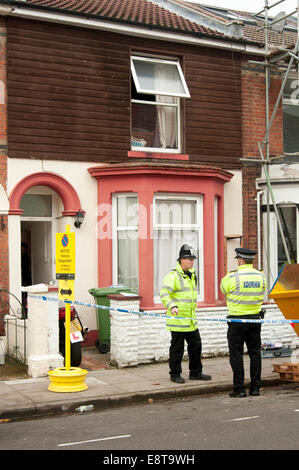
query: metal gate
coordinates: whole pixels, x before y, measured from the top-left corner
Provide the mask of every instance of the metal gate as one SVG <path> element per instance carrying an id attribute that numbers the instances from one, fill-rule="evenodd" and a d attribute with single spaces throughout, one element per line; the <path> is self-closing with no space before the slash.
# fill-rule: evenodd
<path id="1" fill-rule="evenodd" d="M 24 364 L 26 363 L 27 355 L 27 317 L 25 309 L 19 299 L 13 294 L 7 290 L 0 287 L 0 335 L 3 335 L 6 343 L 6 353 L 9 357 L 18 361 Z M 15 307 L 12 307 L 12 302 L 10 302 L 10 296 L 15 299 Z"/>

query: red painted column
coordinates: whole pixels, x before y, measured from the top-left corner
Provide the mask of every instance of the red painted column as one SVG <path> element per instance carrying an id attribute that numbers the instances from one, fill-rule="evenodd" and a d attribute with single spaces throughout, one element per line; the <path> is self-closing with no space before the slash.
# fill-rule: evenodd
<path id="1" fill-rule="evenodd" d="M 99 180 L 98 185 L 97 229 L 98 245 L 98 287 L 106 287 L 112 284 L 112 194 L 109 188 L 109 183 L 100 181 Z"/>
<path id="2" fill-rule="evenodd" d="M 220 288 L 220 283 L 225 273 L 224 272 L 224 216 L 224 203 L 223 190 L 221 195 L 216 195 L 218 198 L 218 231 L 217 235 L 218 251 L 218 299 L 220 302 L 223 298 Z"/>
<path id="3" fill-rule="evenodd" d="M 152 223 L 152 213 L 153 193 L 148 187 L 138 193 L 138 197 L 140 209 L 139 214 L 139 294 L 142 298 L 139 305 L 143 308 L 149 308 L 153 306 L 153 274 L 154 276 L 153 267 L 154 267 L 153 252 Z"/>

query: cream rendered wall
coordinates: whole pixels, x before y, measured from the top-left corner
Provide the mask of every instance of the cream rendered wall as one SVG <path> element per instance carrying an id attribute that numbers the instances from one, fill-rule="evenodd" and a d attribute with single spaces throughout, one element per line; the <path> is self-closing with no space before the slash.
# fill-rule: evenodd
<path id="1" fill-rule="evenodd" d="M 56 222 L 57 232 L 64 232 L 66 224 L 70 224 L 72 230 L 76 235 L 76 265 L 75 298 L 80 301 L 87 302 L 94 302 L 93 297 L 87 292 L 90 288 L 97 287 L 97 269 L 98 263 L 96 229 L 97 199 L 97 180 L 91 177 L 87 169 L 95 164 L 91 162 L 77 162 L 51 161 L 16 159 L 8 159 L 8 173 L 7 194 L 9 195 L 14 187 L 25 177 L 33 173 L 44 171 L 56 173 L 70 182 L 80 198 L 82 209 L 86 211 L 84 221 L 80 229 L 74 228 L 74 217 L 58 217 Z M 9 219 L 9 253 L 10 275 L 10 290 L 20 299 L 21 270 L 20 255 L 20 245 L 21 241 L 20 232 L 20 216 L 11 215 Z M 85 327 L 96 330 L 96 321 L 94 309 L 80 306 L 78 310 L 82 318 Z M 50 192 L 44 186 L 45 194 Z"/>

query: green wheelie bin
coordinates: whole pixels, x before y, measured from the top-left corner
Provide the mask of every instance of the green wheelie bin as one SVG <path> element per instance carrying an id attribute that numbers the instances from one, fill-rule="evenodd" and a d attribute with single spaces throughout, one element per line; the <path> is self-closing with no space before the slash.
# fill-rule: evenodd
<path id="1" fill-rule="evenodd" d="M 96 311 L 97 315 L 96 315 L 98 334 L 98 338 L 95 344 L 98 349 L 100 353 L 104 354 L 110 351 L 110 309 L 105 309 L 97 308 Z M 122 292 L 126 293 L 127 295 L 131 293 L 133 297 L 135 294 L 127 286 L 121 285 L 116 285 L 112 286 L 99 288 L 93 288 L 88 291 L 94 298 L 95 304 L 110 307 L 110 296 L 117 295 L 121 295 Z"/>

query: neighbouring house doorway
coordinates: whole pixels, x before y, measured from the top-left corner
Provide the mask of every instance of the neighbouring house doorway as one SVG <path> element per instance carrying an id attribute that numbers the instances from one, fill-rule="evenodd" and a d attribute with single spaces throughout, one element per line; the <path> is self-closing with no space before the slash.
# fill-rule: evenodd
<path id="1" fill-rule="evenodd" d="M 55 268 L 54 264 L 55 254 L 55 243 L 54 239 L 56 231 L 56 218 L 55 216 L 58 196 L 53 193 L 41 194 L 36 193 L 36 187 L 33 193 L 27 193 L 23 195 L 20 206 L 24 210 L 21 219 L 21 242 L 22 252 L 26 246 L 28 256 L 30 261 L 30 271 L 32 284 L 36 284 L 43 283 L 48 284 L 55 279 Z"/>
<path id="2" fill-rule="evenodd" d="M 32 284 L 44 283 L 49 284 L 53 277 L 52 260 L 53 259 L 52 252 L 52 222 L 44 221 L 25 221 L 21 221 L 21 243 L 27 245 L 27 251 L 30 262 L 30 268 Z"/>
<path id="3" fill-rule="evenodd" d="M 9 266 L 9 274 L 10 290 L 15 297 L 11 299 L 21 299 L 24 306 L 22 284 L 21 261 L 22 243 L 26 243 L 30 269 L 29 279 L 32 284 L 38 284 L 42 283 L 57 286 L 55 260 L 55 234 L 65 228 L 66 221 L 70 222 L 70 217 L 74 217 L 82 207 L 77 193 L 73 186 L 64 178 L 56 173 L 43 171 L 27 175 L 15 185 L 9 196 Z M 12 308 L 15 308 L 14 300 L 11 300 Z"/>

